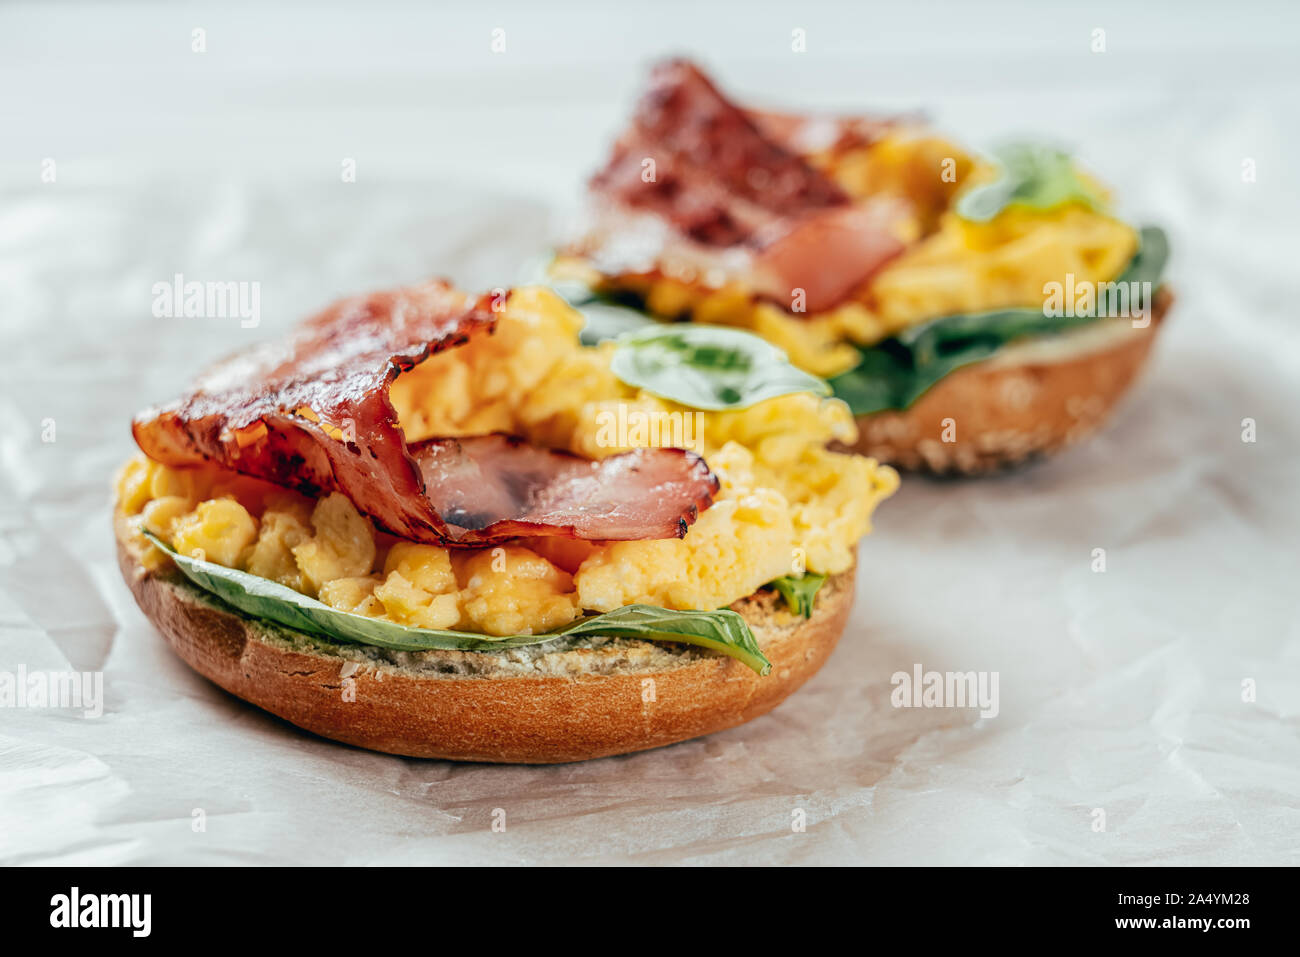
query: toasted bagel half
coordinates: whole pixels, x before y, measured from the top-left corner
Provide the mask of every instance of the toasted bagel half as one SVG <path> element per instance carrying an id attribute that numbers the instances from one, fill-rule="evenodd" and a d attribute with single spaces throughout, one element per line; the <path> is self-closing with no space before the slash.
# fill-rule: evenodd
<path id="1" fill-rule="evenodd" d="M 739 661 L 685 645 L 620 638 L 572 639 L 493 652 L 457 651 L 400 652 L 330 641 L 244 615 L 188 581 L 169 561 L 150 559 L 121 511 L 114 516 L 119 565 L 141 609 L 189 666 L 225 690 L 307 731 L 352 745 L 393 754 L 464 761 L 515 763 L 560 763 L 615 755 L 663 746 L 742 724 L 773 709 L 823 665 L 844 630 L 854 595 L 853 570 L 830 577 L 817 594 L 814 614 L 807 619 L 790 614 L 774 591 L 763 590 L 731 606 L 746 619 L 773 668 L 761 677 Z"/>
<path id="2" fill-rule="evenodd" d="M 1172 295 L 1164 288 L 1156 296 L 1150 324 L 1136 329 L 1126 320 L 1112 319 L 1073 333 L 1012 346 L 983 361 L 958 369 L 943 378 L 907 409 L 858 416 L 860 438 L 853 448 L 860 453 L 906 469 L 936 473 L 978 474 L 993 471 L 1060 450 L 1095 432 L 1110 416 L 1144 367 L 1157 333 L 1172 302 Z"/>

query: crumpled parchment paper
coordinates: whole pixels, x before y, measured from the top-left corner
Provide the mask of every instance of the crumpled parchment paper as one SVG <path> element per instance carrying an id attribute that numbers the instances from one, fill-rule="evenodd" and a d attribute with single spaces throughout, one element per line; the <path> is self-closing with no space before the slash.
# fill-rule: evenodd
<path id="1" fill-rule="evenodd" d="M 557 768 L 458 765 L 370 754 L 309 736 L 217 690 L 171 655 L 118 579 L 109 524 L 110 476 L 133 448 L 127 424 L 137 408 L 171 396 L 202 366 L 227 350 L 272 335 L 340 294 L 444 273 L 471 288 L 507 284 L 547 242 L 553 213 L 527 198 L 462 186 L 394 182 L 351 189 L 289 182 L 156 182 L 145 188 L 13 187 L 0 204 L 0 669 L 102 670 L 106 703 L 98 719 L 63 710 L 0 709 L 0 861 L 7 863 L 1078 863 L 1300 863 L 1300 612 L 1295 543 L 1300 542 L 1300 331 L 1295 322 L 1297 242 L 1283 158 L 1297 155 L 1295 137 L 1254 144 L 1272 182 L 1240 183 L 1238 141 L 1255 136 L 1259 119 L 1246 117 L 1195 132 L 1152 134 L 1115 185 L 1171 231 L 1178 303 L 1138 390 L 1100 437 L 1049 462 L 998 478 L 961 482 L 908 478 L 861 549 L 858 606 L 832 662 L 779 710 L 747 726 L 654 752 Z M 261 282 L 261 323 L 154 318 L 150 287 L 179 273 L 193 279 Z M 997 672 L 999 713 L 891 706 L 891 674 L 924 670 Z M 1245 418 L 1256 422 L 1257 442 L 1241 441 Z M 1095 548 L 1106 549 L 1106 572 L 1093 572 Z"/>

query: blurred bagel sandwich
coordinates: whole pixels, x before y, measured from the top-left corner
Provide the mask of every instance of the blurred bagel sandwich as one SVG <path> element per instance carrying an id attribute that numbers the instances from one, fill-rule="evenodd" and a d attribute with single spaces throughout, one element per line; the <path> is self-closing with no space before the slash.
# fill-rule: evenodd
<path id="1" fill-rule="evenodd" d="M 859 418 L 858 451 L 909 469 L 970 474 L 989 471 L 1060 449 L 1096 431 L 1130 388 L 1144 365 L 1173 297 L 1160 283 L 1168 253 L 1165 235 L 1156 227 L 1135 228 L 1112 214 L 1108 192 L 1060 149 L 1009 143 L 986 158 L 963 150 L 911 118 L 838 117 L 749 110 L 730 101 L 696 65 L 675 59 L 658 66 L 604 166 L 591 178 L 584 218 L 548 269 L 556 288 L 591 318 L 585 335 L 592 341 L 636 325 L 641 317 L 748 329 L 781 347 L 798 367 L 827 380 Z"/>

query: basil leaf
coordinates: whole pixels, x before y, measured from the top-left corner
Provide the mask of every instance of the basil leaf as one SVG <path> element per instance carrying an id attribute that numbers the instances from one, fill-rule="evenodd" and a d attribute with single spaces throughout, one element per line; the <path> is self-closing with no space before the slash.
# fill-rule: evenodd
<path id="1" fill-rule="evenodd" d="M 676 611 L 643 604 L 626 606 L 567 627 L 558 632 L 566 636 L 583 635 L 601 635 L 684 642 L 708 648 L 739 660 L 761 675 L 768 675 L 772 666 L 760 649 L 748 625 L 739 614 L 729 609 L 711 611 Z"/>
<path id="2" fill-rule="evenodd" d="M 827 575 L 807 572 L 802 577 L 784 576 L 774 580 L 771 584 L 780 594 L 791 612 L 806 618 L 811 618 L 814 605 L 814 596 L 826 580 Z"/>
<path id="3" fill-rule="evenodd" d="M 687 406 L 713 411 L 748 407 L 769 398 L 801 392 L 824 396 L 831 395 L 828 383 L 793 366 L 782 350 L 753 334 L 736 329 L 690 323 L 655 325 L 619 336 L 610 369 L 623 382 Z"/>
<path id="4" fill-rule="evenodd" d="M 988 358 L 1013 341 L 1064 332 L 1097 321 L 1098 316 L 1060 317 L 1043 316 L 1043 309 L 1018 308 L 942 317 L 905 330 L 870 347 L 862 347 L 860 365 L 830 380 L 836 396 L 846 401 L 855 415 L 908 408 L 943 377 L 959 368 Z M 1165 233 L 1157 227 L 1141 228 L 1139 249 L 1116 283 L 1150 283 L 1153 291 L 1157 288 L 1170 251 Z"/>
<path id="5" fill-rule="evenodd" d="M 1157 289 L 1169 258 L 1169 245 L 1167 236 L 1161 228 L 1153 226 L 1146 226 L 1139 229 L 1140 243 L 1138 251 L 1124 271 L 1117 279 L 1116 283 L 1150 283 L 1153 292 Z"/>
<path id="6" fill-rule="evenodd" d="M 714 611 L 675 611 L 647 605 L 631 605 L 603 614 L 581 619 L 555 631 L 541 634 L 499 637 L 459 631 L 418 628 L 341 611 L 276 582 L 179 553 L 148 531 L 143 535 L 168 555 L 191 582 L 251 617 L 265 619 L 305 633 L 336 640 L 402 651 L 448 650 L 489 651 L 536 644 L 572 636 L 614 636 L 678 642 L 700 646 L 737 659 L 764 676 L 772 669 L 743 617 L 728 608 Z"/>
<path id="7" fill-rule="evenodd" d="M 989 222 L 1009 206 L 1022 206 L 1039 210 L 1052 209 L 1075 201 L 1095 210 L 1103 205 L 1101 197 L 1083 181 L 1076 171 L 1069 155 L 1063 151 L 1036 144 L 1012 143 L 993 151 L 1001 168 L 999 178 L 989 183 L 976 186 L 964 192 L 958 199 L 954 208 L 958 216 L 973 222 Z"/>

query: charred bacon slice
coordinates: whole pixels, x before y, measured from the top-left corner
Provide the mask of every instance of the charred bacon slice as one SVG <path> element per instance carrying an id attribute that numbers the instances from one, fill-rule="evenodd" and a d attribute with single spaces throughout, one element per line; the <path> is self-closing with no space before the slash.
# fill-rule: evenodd
<path id="1" fill-rule="evenodd" d="M 780 141 L 796 136 L 791 122 L 777 123 L 777 114 L 749 114 L 727 100 L 695 65 L 676 59 L 656 66 L 630 125 L 616 143 L 605 167 L 594 176 L 589 187 L 598 207 L 592 229 L 578 247 L 606 275 L 640 274 L 724 273 L 728 279 L 741 279 L 757 292 L 789 307 L 795 289 L 802 289 L 807 312 L 835 307 L 904 247 L 889 227 L 899 211 L 894 203 L 856 204 L 837 184 Z"/>
<path id="2" fill-rule="evenodd" d="M 787 217 L 848 204 L 848 196 L 833 182 L 796 155 L 765 137 L 741 109 L 730 103 L 699 69 L 684 60 L 673 60 L 654 68 L 649 87 L 637 105 L 631 126 L 616 144 L 610 164 L 593 178 L 593 186 L 632 207 L 655 210 L 692 238 L 712 246 L 756 242 L 756 232 Z M 647 179 L 644 159 L 655 160 L 654 176 Z"/>
<path id="3" fill-rule="evenodd" d="M 470 300 L 444 282 L 345 299 L 298 327 L 286 341 L 256 346 L 217 363 L 184 397 L 141 413 L 132 425 L 136 442 L 149 458 L 173 467 L 209 462 L 313 495 L 339 490 L 383 529 L 417 542 L 481 546 L 521 535 L 613 539 L 679 538 L 717 491 L 717 480 L 698 456 L 673 449 L 645 449 L 595 463 L 499 436 L 427 441 L 409 449 L 388 392 L 394 377 L 432 355 L 493 331 L 496 319 L 489 296 Z"/>

